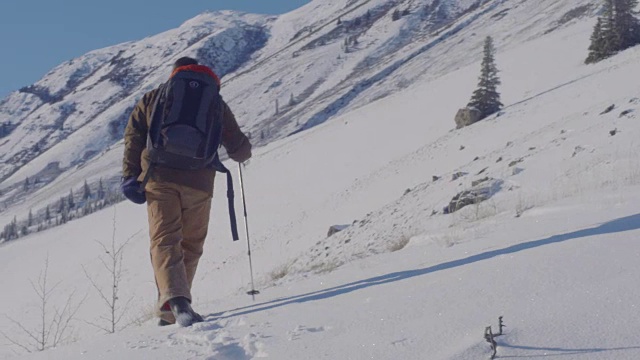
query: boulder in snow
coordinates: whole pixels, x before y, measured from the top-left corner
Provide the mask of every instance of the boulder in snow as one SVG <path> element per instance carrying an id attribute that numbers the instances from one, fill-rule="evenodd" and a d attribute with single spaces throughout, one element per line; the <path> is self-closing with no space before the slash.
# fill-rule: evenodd
<path id="1" fill-rule="evenodd" d="M 443 210 L 444 214 L 451 214 L 469 205 L 479 204 L 480 203 L 487 200 L 501 190 L 503 184 L 503 180 L 492 179 L 488 179 L 479 183 L 478 183 L 470 189 L 457 194 Z"/>
<path id="2" fill-rule="evenodd" d="M 329 229 L 328 234 L 327 232 L 327 237 L 329 237 L 335 234 L 344 230 L 350 226 L 351 225 L 332 225 Z"/>
<path id="3" fill-rule="evenodd" d="M 456 128 L 459 129 L 463 127 L 471 125 L 481 120 L 482 119 L 482 115 L 481 111 L 475 108 L 466 107 L 459 110 L 455 117 Z"/>

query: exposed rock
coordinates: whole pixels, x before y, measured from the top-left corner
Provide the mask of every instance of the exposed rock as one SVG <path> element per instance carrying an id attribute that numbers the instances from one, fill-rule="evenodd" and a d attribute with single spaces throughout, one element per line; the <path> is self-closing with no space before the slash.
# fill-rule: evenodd
<path id="1" fill-rule="evenodd" d="M 480 203 L 487 200 L 501 190 L 504 181 L 493 179 L 488 179 L 480 183 L 468 190 L 458 193 L 443 210 L 444 214 L 451 214 L 469 205 L 479 204 Z"/>
<path id="2" fill-rule="evenodd" d="M 457 172 L 452 175 L 452 181 L 454 181 L 466 175 L 467 175 L 467 173 L 461 172 Z"/>
<path id="3" fill-rule="evenodd" d="M 472 181 L 472 186 L 475 187 L 485 182 L 489 181 L 490 178 L 489 177 L 485 177 L 485 178 L 477 180 Z"/>
<path id="4" fill-rule="evenodd" d="M 634 110 L 632 109 L 628 109 L 620 113 L 619 117 L 621 118 L 634 112 Z"/>
<path id="5" fill-rule="evenodd" d="M 611 105 L 604 110 L 604 111 L 599 114 L 602 115 L 603 115 L 608 113 L 614 110 L 615 108 L 615 104 L 613 104 Z"/>
<path id="6" fill-rule="evenodd" d="M 481 111 L 475 108 L 471 108 L 467 107 L 468 108 L 463 108 L 458 111 L 455 117 L 456 128 L 458 129 L 474 124 L 482 119 L 482 115 Z"/>
<path id="7" fill-rule="evenodd" d="M 521 158 L 516 160 L 515 160 L 509 163 L 509 167 L 512 167 L 518 164 L 519 163 L 520 163 L 524 160 Z"/>
<path id="8" fill-rule="evenodd" d="M 351 225 L 334 225 L 330 227 L 328 233 L 327 232 L 327 237 L 331 237 L 331 236 L 348 228 Z"/>

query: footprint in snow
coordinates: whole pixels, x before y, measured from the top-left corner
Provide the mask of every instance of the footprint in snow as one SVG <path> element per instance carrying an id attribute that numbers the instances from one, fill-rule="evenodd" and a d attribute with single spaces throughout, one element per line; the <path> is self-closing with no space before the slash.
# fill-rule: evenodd
<path id="1" fill-rule="evenodd" d="M 287 332 L 289 341 L 291 341 L 299 339 L 301 335 L 303 335 L 307 333 L 317 333 L 326 331 L 332 329 L 329 327 L 323 326 L 319 327 L 315 327 L 309 328 L 302 325 L 299 325 L 292 331 Z"/>

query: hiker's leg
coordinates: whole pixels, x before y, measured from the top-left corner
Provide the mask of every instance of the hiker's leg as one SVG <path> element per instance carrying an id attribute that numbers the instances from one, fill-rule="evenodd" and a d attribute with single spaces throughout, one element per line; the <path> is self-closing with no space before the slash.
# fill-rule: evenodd
<path id="1" fill-rule="evenodd" d="M 191 299 L 191 295 L 184 263 L 184 257 L 181 245 L 183 236 L 181 200 L 179 189 L 174 184 L 150 182 L 146 188 L 146 193 L 148 208 L 149 227 L 151 242 L 150 251 L 158 292 L 158 302 L 156 310 L 161 315 L 164 311 L 163 307 L 169 299 L 180 296 Z"/>
<path id="2" fill-rule="evenodd" d="M 183 226 L 183 236 L 182 247 L 187 280 L 190 288 L 193 282 L 199 260 L 203 252 L 204 243 L 207 236 L 212 197 L 210 193 L 187 187 L 183 187 L 181 194 Z"/>

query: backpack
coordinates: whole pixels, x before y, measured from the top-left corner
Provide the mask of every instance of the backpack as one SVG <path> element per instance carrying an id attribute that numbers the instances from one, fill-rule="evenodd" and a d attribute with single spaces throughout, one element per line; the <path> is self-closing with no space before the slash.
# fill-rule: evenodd
<path id="1" fill-rule="evenodd" d="M 208 74 L 197 71 L 187 70 L 177 72 L 164 84 L 160 88 L 153 107 L 151 124 L 148 134 L 147 147 L 151 163 L 159 166 L 185 170 L 198 170 L 211 166 L 215 167 L 219 165 L 218 150 L 221 142 L 223 109 L 222 99 L 219 93 L 219 85 L 216 78 Z"/>
<path id="2" fill-rule="evenodd" d="M 234 201 L 233 182 L 230 171 L 220 161 L 218 151 L 221 144 L 222 133 L 223 102 L 220 93 L 219 80 L 209 68 L 197 65 L 178 68 L 167 82 L 160 86 L 153 108 L 147 141 L 147 147 L 150 160 L 150 167 L 141 186 L 143 190 L 155 166 L 165 167 L 187 171 L 211 168 L 227 175 L 227 192 L 232 233 L 234 242 L 239 239 L 235 214 Z"/>

